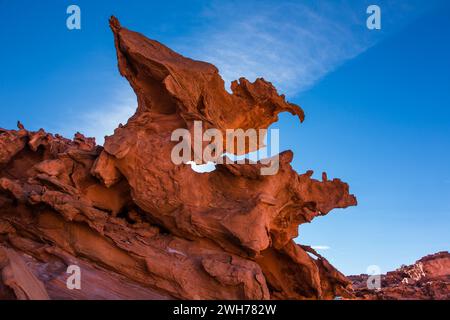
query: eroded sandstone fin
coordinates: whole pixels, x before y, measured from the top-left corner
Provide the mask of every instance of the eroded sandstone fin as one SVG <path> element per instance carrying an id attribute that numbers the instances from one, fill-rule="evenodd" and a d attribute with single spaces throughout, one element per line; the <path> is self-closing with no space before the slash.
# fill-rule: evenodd
<path id="1" fill-rule="evenodd" d="M 28 131 L 21 124 L 18 130 L 0 130 L 0 245 L 13 251 L 26 260 L 27 268 L 15 261 L 12 269 L 31 271 L 17 276 L 20 281 L 12 282 L 19 298 L 45 298 L 45 290 L 51 298 L 124 298 L 241 299 L 332 299 L 337 296 L 352 297 L 349 281 L 322 257 L 311 257 L 311 249 L 295 244 L 299 225 L 313 221 L 315 217 L 326 215 L 334 209 L 356 205 L 356 199 L 345 182 L 323 176 L 321 181 L 312 178 L 312 171 L 300 175 L 290 166 L 294 156 L 290 150 L 279 154 L 279 171 L 274 175 L 260 175 L 263 162 L 248 164 L 219 164 L 216 171 L 201 174 L 194 172 L 189 165 L 171 162 L 171 152 L 176 142 L 171 140 L 172 131 L 180 128 L 193 131 L 193 121 L 201 121 L 204 129 L 215 128 L 223 133 L 228 129 L 266 129 L 277 120 L 279 112 L 289 112 L 304 121 L 304 113 L 300 107 L 287 101 L 270 82 L 260 78 L 252 82 L 242 78 L 230 84 L 232 93 L 227 92 L 218 69 L 210 63 L 192 60 L 179 54 L 162 44 L 121 26 L 118 20 L 112 16 L 110 24 L 114 37 L 120 73 L 129 81 L 137 97 L 138 107 L 135 114 L 106 139 L 103 147 L 95 145 L 95 140 L 77 133 L 72 140 L 40 130 L 36 132 Z M 68 264 L 77 264 L 82 268 L 81 291 L 68 291 L 62 283 Z M 247 145 L 236 153 L 241 154 L 261 148 L 259 143 L 256 147 Z M 28 288 L 22 281 L 25 276 L 33 286 Z M 42 286 L 31 275 L 39 273 Z M 94 287 L 95 278 L 103 284 Z"/>

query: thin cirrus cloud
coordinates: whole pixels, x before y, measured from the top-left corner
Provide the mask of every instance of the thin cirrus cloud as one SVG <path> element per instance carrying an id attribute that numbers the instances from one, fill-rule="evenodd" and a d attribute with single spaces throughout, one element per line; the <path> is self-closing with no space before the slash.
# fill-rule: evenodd
<path id="1" fill-rule="evenodd" d="M 252 81 L 260 76 L 274 83 L 279 91 L 291 96 L 310 88 L 326 75 L 345 62 L 357 56 L 378 42 L 387 34 L 396 30 L 418 13 L 417 0 L 412 0 L 407 7 L 402 1 L 379 1 L 382 11 L 386 13 L 387 17 L 382 16 L 382 31 L 369 31 L 366 26 L 367 15 L 366 10 L 370 3 L 364 0 L 358 3 L 346 0 L 334 0 L 332 1 L 289 1 L 281 3 L 262 1 L 234 2 L 215 2 L 203 12 L 205 22 L 199 30 L 179 44 L 179 48 L 186 54 L 200 60 L 211 62 L 217 66 L 228 87 L 230 82 L 243 76 Z"/>
<path id="2" fill-rule="evenodd" d="M 86 123 L 85 127 L 90 129 L 86 130 L 86 135 L 95 137 L 97 144 L 103 144 L 105 135 L 110 135 L 114 133 L 114 129 L 118 127 L 119 123 L 125 124 L 130 117 L 134 114 L 137 108 L 137 102 L 134 94 L 130 93 L 129 95 L 119 95 L 109 108 L 108 112 L 92 112 L 87 114 L 80 120 Z"/>
<path id="3" fill-rule="evenodd" d="M 331 247 L 324 245 L 318 245 L 310 247 L 313 248 L 315 250 L 327 250 L 331 249 Z"/>
<path id="4" fill-rule="evenodd" d="M 120 123 L 125 124 L 130 117 L 134 114 L 137 108 L 137 104 L 136 97 L 130 89 L 120 86 L 118 91 L 112 98 L 107 101 L 103 107 L 90 108 L 89 112 L 77 115 L 73 117 L 74 121 L 65 125 L 64 128 L 59 128 L 58 132 L 62 132 L 65 136 L 69 137 L 73 135 L 77 129 L 83 134 L 88 137 L 95 137 L 97 144 L 102 145 L 104 144 L 104 137 L 108 135 L 112 135 Z"/>
<path id="5" fill-rule="evenodd" d="M 362 34 L 367 32 L 355 16 L 354 10 L 342 11 L 338 16 L 334 10 L 338 7 L 330 3 L 313 5 L 309 2 L 301 3 L 263 4 L 250 8 L 248 4 L 234 3 L 230 4 L 216 4 L 204 13 L 207 20 L 212 21 L 205 30 L 196 36 L 194 42 L 184 51 L 198 59 L 210 62 L 216 65 L 227 84 L 243 75 L 252 81 L 260 76 L 272 82 L 283 92 L 291 96 L 312 87 L 316 82 L 343 62 L 356 56 L 368 48 L 373 42 Z"/>

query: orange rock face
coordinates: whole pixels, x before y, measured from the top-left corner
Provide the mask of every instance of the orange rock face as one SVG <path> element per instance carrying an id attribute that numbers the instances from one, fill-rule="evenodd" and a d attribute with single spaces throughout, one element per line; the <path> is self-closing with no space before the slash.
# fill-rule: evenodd
<path id="1" fill-rule="evenodd" d="M 298 175 L 290 165 L 293 155 L 290 151 L 280 154 L 278 174 L 263 176 L 258 173 L 263 164 L 218 164 L 216 170 L 208 173 L 196 173 L 187 164 L 175 165 L 171 160 L 171 152 L 176 143 L 170 140 L 172 132 L 180 127 L 193 131 L 193 120 L 202 121 L 205 129 L 215 128 L 223 132 L 227 129 L 264 129 L 277 120 L 278 113 L 286 111 L 298 116 L 302 122 L 305 116 L 299 107 L 286 101 L 269 82 L 259 79 L 252 83 L 242 78 L 231 86 L 231 94 L 224 89 L 224 83 L 214 65 L 185 58 L 159 43 L 121 27 L 116 18 L 109 21 L 114 35 L 120 73 L 128 79 L 138 98 L 138 108 L 127 124 L 116 129 L 112 136 L 107 137 L 103 147 L 96 145 L 94 139 L 77 134 L 72 141 L 43 131 L 31 132 L 19 125 L 19 130 L 0 130 L 0 298 L 25 299 L 332 299 L 337 296 L 352 297 L 350 281 L 311 248 L 295 244 L 293 240 L 298 234 L 298 226 L 334 209 L 356 205 L 356 198 L 349 193 L 349 186 L 338 179 L 319 181 L 311 178 L 312 172 Z M 67 268 L 73 265 L 79 266 L 81 273 L 81 289 L 69 289 L 66 284 L 68 277 Z M 256 148 L 249 145 L 239 153 L 245 153 L 260 148 L 260 143 Z"/>

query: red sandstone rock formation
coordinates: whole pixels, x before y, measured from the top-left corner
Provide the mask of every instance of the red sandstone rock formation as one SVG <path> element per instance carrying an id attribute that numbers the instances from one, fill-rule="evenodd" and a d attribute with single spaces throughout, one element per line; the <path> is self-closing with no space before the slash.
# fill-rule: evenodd
<path id="1" fill-rule="evenodd" d="M 413 265 L 403 266 L 396 270 L 381 276 L 381 288 L 378 290 L 367 290 L 367 283 L 368 275 L 351 276 L 348 278 L 352 280 L 357 298 L 370 299 L 397 300 L 417 299 L 420 300 L 450 300 L 450 256 L 449 252 L 440 252 L 435 254 L 426 256 L 417 261 Z"/>
<path id="2" fill-rule="evenodd" d="M 0 130 L 0 298 L 29 299 L 331 299 L 337 296 L 352 297 L 349 280 L 309 247 L 295 244 L 299 225 L 334 209 L 356 205 L 356 198 L 349 193 L 349 186 L 337 179 L 319 181 L 311 178 L 312 171 L 298 175 L 290 165 L 293 155 L 290 151 L 280 154 L 280 171 L 271 177 L 257 174 L 264 164 L 223 164 L 211 173 L 196 173 L 187 165 L 174 165 L 170 159 L 171 150 L 176 143 L 170 140 L 172 130 L 179 128 L 192 129 L 193 120 L 202 120 L 206 128 L 231 129 L 266 128 L 277 119 L 277 114 L 286 111 L 298 116 L 303 121 L 303 111 L 297 106 L 286 101 L 269 82 L 259 79 L 252 83 L 243 78 L 232 83 L 232 94 L 227 92 L 218 71 L 213 65 L 185 58 L 159 43 L 121 27 L 117 19 L 112 18 L 110 24 L 114 35 L 120 73 L 127 78 L 137 95 L 138 109 L 125 126 L 119 126 L 102 147 L 96 145 L 94 139 L 77 134 L 72 141 L 43 131 L 31 132 L 19 124 L 19 130 Z M 78 265 L 82 272 L 81 290 L 66 288 L 67 270 L 68 265 Z M 253 151 L 249 146 L 243 152 Z"/>

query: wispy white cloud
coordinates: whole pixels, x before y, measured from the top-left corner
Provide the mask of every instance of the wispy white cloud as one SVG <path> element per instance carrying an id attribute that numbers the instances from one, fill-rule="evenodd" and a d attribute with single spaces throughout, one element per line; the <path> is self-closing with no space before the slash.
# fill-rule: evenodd
<path id="1" fill-rule="evenodd" d="M 96 143 L 102 145 L 104 142 L 104 136 L 113 134 L 115 128 L 117 128 L 120 123 L 125 124 L 130 117 L 134 114 L 137 108 L 137 103 L 136 98 L 133 93 L 129 95 L 125 93 L 124 94 L 120 94 L 111 101 L 107 108 L 100 108 L 87 113 L 80 118 L 81 127 L 85 128 L 83 133 L 84 135 L 96 138 Z"/>
<path id="2" fill-rule="evenodd" d="M 64 123 L 64 127 L 56 128 L 54 132 L 60 132 L 67 137 L 73 137 L 73 134 L 78 131 L 88 137 L 95 137 L 98 145 L 103 145 L 105 136 L 113 134 L 114 130 L 118 127 L 120 123 L 125 124 L 130 117 L 134 114 L 137 108 L 137 103 L 136 98 L 131 89 L 120 86 L 120 90 L 115 90 L 113 95 L 109 97 L 105 97 L 101 104 L 93 104 L 88 110 L 81 113 L 77 113 L 71 117 L 72 121 Z"/>
<path id="3" fill-rule="evenodd" d="M 205 14 L 210 22 L 204 31 L 200 32 L 184 51 L 195 58 L 213 63 L 218 67 L 222 76 L 228 84 L 233 80 L 243 76 L 251 80 L 261 77 L 273 82 L 284 92 L 291 95 L 309 88 L 321 78 L 343 62 L 357 55 L 370 46 L 372 42 L 361 34 L 365 31 L 354 16 L 354 10 L 347 10 L 336 13 L 338 7 L 327 4 L 313 5 L 309 1 L 304 3 L 290 2 L 279 4 L 259 4 L 252 7 L 244 3 L 230 2 L 212 5 Z M 363 19 L 365 13 L 361 12 Z"/>
<path id="4" fill-rule="evenodd" d="M 383 25 L 387 31 L 370 31 L 365 26 L 367 18 L 365 0 L 356 3 L 346 0 L 334 0 L 332 1 L 287 1 L 279 2 L 257 1 L 241 1 L 213 2 L 204 13 L 205 21 L 198 32 L 186 39 L 186 43 L 178 45 L 184 53 L 200 60 L 211 62 L 217 66 L 228 87 L 230 82 L 243 76 L 253 81 L 256 77 L 263 77 L 277 86 L 280 91 L 290 96 L 308 89 L 327 74 L 346 61 L 355 57 L 373 45 L 386 34 L 394 30 L 393 25 L 403 23 L 405 12 L 412 9 L 397 1 L 382 1 L 382 9 L 390 12 Z"/>
<path id="5" fill-rule="evenodd" d="M 331 249 L 331 247 L 324 245 L 317 245 L 315 246 L 311 246 L 311 248 L 313 248 L 315 250 L 327 250 Z"/>

